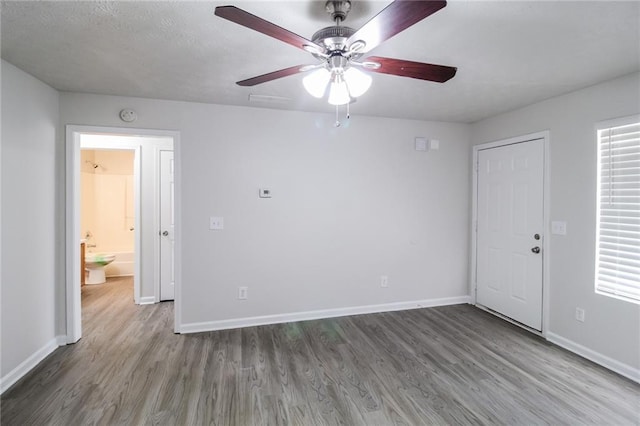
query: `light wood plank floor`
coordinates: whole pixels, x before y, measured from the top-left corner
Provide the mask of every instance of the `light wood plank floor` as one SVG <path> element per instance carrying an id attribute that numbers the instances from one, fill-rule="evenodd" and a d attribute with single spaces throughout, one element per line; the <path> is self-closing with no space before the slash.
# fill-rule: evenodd
<path id="1" fill-rule="evenodd" d="M 464 305 L 294 323 L 187 335 L 173 335 L 173 303 L 133 306 L 131 279 L 115 279 L 102 286 L 87 286 L 83 291 L 84 338 L 76 344 L 60 348 L 1 397 L 1 424 L 6 425 L 58 425 L 113 424 L 202 425 L 343 424 L 347 425 L 436 424 L 638 424 L 640 420 L 640 386 L 475 308 Z"/>

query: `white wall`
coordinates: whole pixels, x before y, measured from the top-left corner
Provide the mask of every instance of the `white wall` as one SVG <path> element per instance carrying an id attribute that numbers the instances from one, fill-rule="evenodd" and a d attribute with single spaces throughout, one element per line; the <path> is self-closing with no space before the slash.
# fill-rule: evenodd
<path id="1" fill-rule="evenodd" d="M 59 195 L 56 186 L 56 129 L 58 125 L 58 92 L 2 60 L 1 87 L 2 91 L 1 132 L 2 139 L 1 190 L 2 250 L 1 373 L 3 390 L 16 377 L 21 374 L 15 371 L 23 362 L 35 362 L 55 348 L 56 278 L 61 266 L 57 261 L 56 220 L 59 214 L 56 199 Z"/>
<path id="2" fill-rule="evenodd" d="M 636 370 L 640 369 L 640 306 L 594 293 L 595 228 L 596 212 L 596 144 L 595 123 L 609 119 L 640 113 L 640 74 L 633 74 L 475 123 L 472 128 L 473 144 L 479 144 L 544 130 L 550 130 L 550 220 L 562 220 L 568 222 L 568 232 L 566 236 L 551 235 L 548 228 L 545 236 L 550 239 L 550 311 L 549 338 L 568 346 L 575 344 L 575 349 L 593 357 L 602 356 Z M 576 306 L 586 309 L 586 321 L 582 324 L 574 319 Z"/>
<path id="3" fill-rule="evenodd" d="M 187 324 L 338 308 L 464 296 L 468 295 L 467 282 L 469 203 L 469 126 L 463 124 L 435 123 L 359 116 L 356 106 L 350 123 L 336 130 L 332 125 L 334 120 L 328 105 L 326 115 L 142 99 L 63 93 L 61 97 L 61 124 L 126 126 L 118 117 L 118 111 L 125 107 L 136 109 L 139 119 L 131 127 L 180 130 L 180 168 L 182 172 L 182 323 Z M 441 140 L 440 150 L 428 153 L 413 150 L 416 135 Z M 225 217 L 224 231 L 208 231 L 208 218 L 213 215 Z M 275 193 L 272 199 L 258 199 L 258 187 L 267 186 Z M 237 301 L 237 286 L 249 286 L 249 300 Z M 380 288 L 379 275 L 389 275 L 389 288 Z"/>

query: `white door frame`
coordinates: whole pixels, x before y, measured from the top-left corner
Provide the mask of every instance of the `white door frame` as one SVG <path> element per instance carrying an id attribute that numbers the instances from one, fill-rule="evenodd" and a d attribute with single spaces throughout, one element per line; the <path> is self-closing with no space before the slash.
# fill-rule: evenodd
<path id="1" fill-rule="evenodd" d="M 66 125 L 66 228 L 65 232 L 66 280 L 66 337 L 67 343 L 75 343 L 82 337 L 81 320 L 80 274 L 80 156 L 80 140 L 82 134 L 94 134 L 135 137 L 156 136 L 172 138 L 175 156 L 175 174 L 174 178 L 175 192 L 175 214 L 176 218 L 175 231 L 175 277 L 174 328 L 175 332 L 179 332 L 180 307 L 181 249 L 181 242 L 180 223 L 181 225 L 179 142 L 180 135 L 178 131 L 90 126 Z M 139 277 L 140 267 L 139 249 L 141 240 L 140 231 L 135 236 L 136 251 L 135 272 Z M 138 280 L 134 280 L 134 303 L 140 303 L 140 286 Z M 136 202 L 135 225 L 136 230 L 141 230 L 140 223 L 140 204 Z M 140 150 L 136 149 L 136 156 L 137 173 L 140 177 Z M 138 195 L 140 188 L 140 179 L 137 179 L 135 184 Z M 159 301 L 159 286 L 154 297 L 155 302 Z M 113 145 L 117 149 L 134 149 L 130 147 Z M 159 253 L 159 241 L 155 243 Z"/>
<path id="2" fill-rule="evenodd" d="M 471 243 L 470 282 L 469 286 L 472 304 L 477 305 L 476 295 L 477 291 L 477 232 L 478 202 L 478 160 L 479 152 L 483 150 L 530 141 L 543 138 L 543 148 L 544 152 L 543 163 L 543 222 L 542 257 L 543 276 L 542 291 L 542 336 L 546 336 L 549 320 L 548 316 L 549 296 L 549 263 L 550 255 L 549 251 L 550 243 L 549 215 L 550 209 L 549 163 L 549 150 L 550 134 L 548 130 L 496 141 L 473 146 L 472 198 Z M 530 328 L 522 327 L 528 330 Z M 515 322 L 516 325 L 521 325 Z"/>

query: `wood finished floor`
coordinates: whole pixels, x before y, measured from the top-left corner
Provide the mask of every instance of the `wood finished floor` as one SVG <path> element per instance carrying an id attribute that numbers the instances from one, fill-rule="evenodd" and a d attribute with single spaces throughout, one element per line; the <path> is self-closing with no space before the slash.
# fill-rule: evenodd
<path id="1" fill-rule="evenodd" d="M 464 305 L 368 315 L 184 335 L 173 335 L 173 307 L 171 302 L 136 307 L 132 301 L 131 279 L 115 279 L 102 286 L 88 286 L 82 291 L 84 336 L 79 343 L 60 348 L 1 397 L 1 424 L 6 425 L 78 425 L 101 424 L 213 425 L 338 424 L 350 425 L 433 424 L 604 424 L 619 425 L 640 423 L 640 386 L 475 308 Z"/>

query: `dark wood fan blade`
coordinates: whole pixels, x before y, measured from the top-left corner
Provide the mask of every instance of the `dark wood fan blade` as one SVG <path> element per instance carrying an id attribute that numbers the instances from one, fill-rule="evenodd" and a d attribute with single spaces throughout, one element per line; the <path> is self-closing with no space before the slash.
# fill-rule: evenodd
<path id="1" fill-rule="evenodd" d="M 299 73 L 305 71 L 301 71 L 305 65 L 300 65 L 276 71 L 237 82 L 238 85 L 243 86 L 252 86 L 267 82 Z"/>
<path id="2" fill-rule="evenodd" d="M 304 50 L 305 45 L 311 46 L 315 48 L 320 52 L 325 52 L 324 48 L 294 33 L 256 16 L 234 6 L 220 6 L 215 8 L 215 15 L 269 36 Z"/>
<path id="3" fill-rule="evenodd" d="M 441 9 L 445 7 L 447 3 L 446 1 L 440 1 L 396 0 L 384 9 L 351 36 L 347 41 L 347 45 L 351 45 L 354 41 L 363 40 L 367 45 L 359 52 L 368 52 L 384 41 L 388 39 Z"/>
<path id="4" fill-rule="evenodd" d="M 374 62 L 380 64 L 380 67 L 376 69 L 366 67 L 368 71 L 393 75 L 418 79 L 442 83 L 447 81 L 456 75 L 457 68 L 453 67 L 417 62 L 403 60 L 391 58 L 379 57 L 368 57 L 361 62 Z"/>

